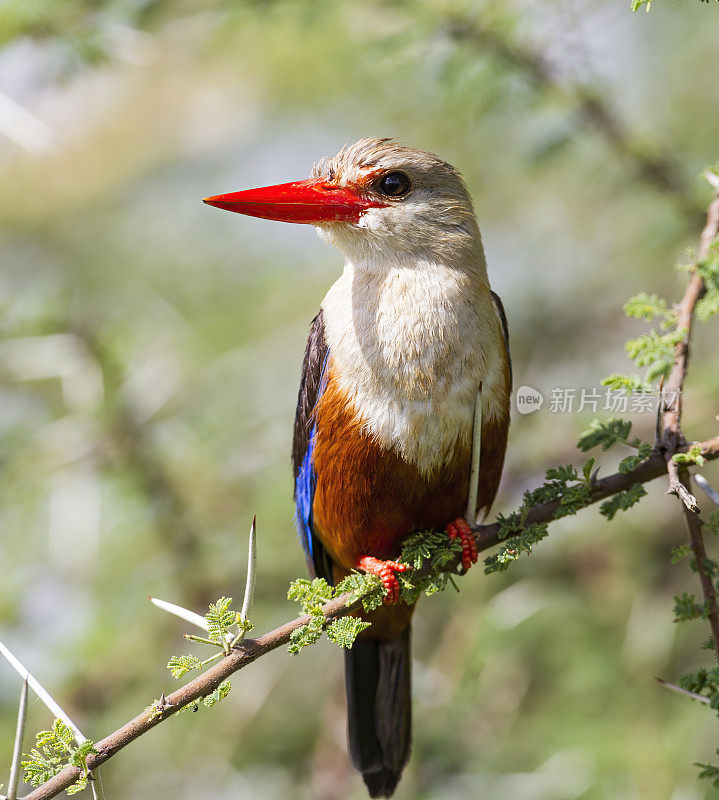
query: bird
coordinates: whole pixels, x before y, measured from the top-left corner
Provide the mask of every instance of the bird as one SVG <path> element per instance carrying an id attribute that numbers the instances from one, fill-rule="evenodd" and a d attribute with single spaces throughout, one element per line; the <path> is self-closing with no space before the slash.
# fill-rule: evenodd
<path id="1" fill-rule="evenodd" d="M 297 525 L 311 577 L 323 577 L 333 586 L 355 570 L 379 576 L 385 591 L 383 606 L 363 616 L 371 624 L 345 653 L 348 751 L 372 798 L 393 795 L 411 751 L 411 606 L 401 602 L 397 575 L 408 568 L 398 560 L 403 540 L 412 532 L 436 530 L 461 541 L 463 570 L 477 561 L 477 546 L 469 524 L 488 512 L 498 490 L 507 445 L 512 377 L 507 318 L 500 298 L 490 287 L 482 239 L 469 193 L 460 172 L 438 156 L 389 138 L 371 137 L 343 147 L 336 156 L 316 162 L 308 179 L 208 197 L 203 202 L 219 208 L 264 219 L 314 225 L 320 237 L 344 254 L 344 270 L 324 298 L 310 327 L 302 368 L 293 433 L 292 458 Z M 481 459 L 476 509 L 465 520 L 475 409 L 481 386 Z"/>

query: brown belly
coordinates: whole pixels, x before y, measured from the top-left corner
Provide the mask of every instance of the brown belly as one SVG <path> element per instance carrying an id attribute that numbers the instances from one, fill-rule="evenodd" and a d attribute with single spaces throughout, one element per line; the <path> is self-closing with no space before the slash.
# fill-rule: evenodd
<path id="1" fill-rule="evenodd" d="M 364 430 L 351 405 L 333 377 L 330 366 L 327 385 L 316 410 L 316 428 L 313 461 L 317 480 L 313 506 L 314 530 L 334 561 L 333 574 L 336 583 L 348 574 L 362 556 L 369 555 L 383 559 L 394 559 L 399 555 L 403 539 L 413 531 L 445 528 L 448 523 L 466 512 L 470 454 L 467 449 L 458 447 L 452 459 L 430 477 L 423 476 L 393 451 L 382 447 Z M 507 436 L 507 423 L 489 422 L 483 426 L 478 508 L 489 509 L 497 490 L 502 468 Z M 398 637 L 409 623 L 414 608 L 403 604 L 383 606 L 370 614 L 359 614 L 373 624 L 361 636 L 365 638 L 392 640 Z"/>
<path id="2" fill-rule="evenodd" d="M 375 439 L 365 431 L 330 370 L 326 388 L 316 411 L 316 429 L 313 461 L 317 480 L 313 509 L 313 518 L 317 534 L 337 564 L 347 570 L 354 568 L 361 557 L 367 555 L 388 559 L 398 556 L 404 538 L 412 531 L 443 528 L 456 517 L 465 515 L 470 455 L 467 448 L 457 447 L 452 459 L 430 476 L 422 476 L 415 467 L 401 459 L 393 450 L 381 447 Z M 489 508 L 497 490 L 506 446 L 507 426 L 489 421 L 483 428 L 478 508 Z"/>

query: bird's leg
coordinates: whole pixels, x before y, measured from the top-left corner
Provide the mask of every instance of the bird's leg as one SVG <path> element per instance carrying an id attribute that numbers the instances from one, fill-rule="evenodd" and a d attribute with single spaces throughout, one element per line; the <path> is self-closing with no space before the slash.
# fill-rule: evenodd
<path id="1" fill-rule="evenodd" d="M 397 603 L 399 599 L 400 587 L 394 572 L 403 572 L 408 569 L 408 565 L 403 563 L 392 561 L 384 561 L 371 556 L 362 556 L 357 563 L 358 567 L 368 574 L 373 574 L 379 577 L 386 591 L 383 602 L 387 605 Z"/>
<path id="2" fill-rule="evenodd" d="M 470 527 L 464 518 L 458 518 L 448 525 L 447 530 L 448 537 L 453 542 L 458 536 L 462 545 L 462 552 L 461 557 L 463 569 L 465 573 L 473 564 L 477 562 L 478 554 L 476 541 L 473 533 Z"/>

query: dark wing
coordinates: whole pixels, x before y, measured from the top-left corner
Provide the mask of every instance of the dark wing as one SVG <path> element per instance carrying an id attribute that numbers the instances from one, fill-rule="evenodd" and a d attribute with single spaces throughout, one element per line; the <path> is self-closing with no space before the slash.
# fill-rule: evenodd
<path id="1" fill-rule="evenodd" d="M 316 485 L 316 475 L 314 471 L 313 458 L 315 427 L 314 411 L 324 388 L 324 375 L 329 353 L 324 334 L 323 314 L 321 310 L 311 324 L 303 362 L 294 426 L 292 454 L 292 463 L 295 482 L 294 495 L 296 510 L 296 524 L 307 560 L 308 570 L 313 577 L 322 577 L 332 584 L 332 562 L 318 537 L 314 534 L 312 509 Z"/>
<path id="2" fill-rule="evenodd" d="M 506 352 L 509 366 L 510 380 L 509 388 L 511 393 L 512 385 L 512 366 L 509 342 L 509 330 L 507 318 L 505 310 L 499 295 L 493 291 L 490 292 L 494 306 L 502 326 L 505 343 Z"/>

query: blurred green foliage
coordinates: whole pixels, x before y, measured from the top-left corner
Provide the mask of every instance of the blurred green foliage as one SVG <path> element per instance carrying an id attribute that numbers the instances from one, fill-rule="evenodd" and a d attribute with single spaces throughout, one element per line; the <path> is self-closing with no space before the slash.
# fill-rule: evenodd
<path id="1" fill-rule="evenodd" d="M 253 622 L 260 633 L 294 614 L 285 589 L 305 568 L 292 525 L 290 431 L 306 328 L 340 266 L 340 257 L 317 242 L 312 230 L 221 214 L 200 202 L 208 194 L 303 177 L 316 159 L 363 135 L 391 135 L 440 153 L 463 170 L 475 200 L 493 281 L 509 312 L 516 380 L 549 395 L 553 386 L 596 387 L 609 371 L 625 372 L 624 339 L 642 334 L 642 321 L 625 321 L 620 305 L 638 291 L 676 299 L 686 277 L 671 270 L 699 235 L 708 194 L 697 174 L 716 159 L 717 53 L 714 11 L 702 4 L 659 3 L 648 16 L 613 2 L 483 2 L 398 0 L 291 2 L 11 0 L 0 7 L 0 92 L 33 116 L 0 115 L 0 635 L 60 699 L 87 736 L 97 741 L 168 689 L 167 663 L 186 627 L 149 606 L 149 593 L 198 610 L 242 588 L 246 529 L 258 514 L 258 583 Z M 607 523 L 593 508 L 555 523 L 546 541 L 505 575 L 471 575 L 454 591 L 421 601 L 415 624 L 415 747 L 397 798 L 698 800 L 711 795 L 691 764 L 714 756 L 717 721 L 701 707 L 666 691 L 651 679 L 694 670 L 704 623 L 672 624 L 673 596 L 692 589 L 693 574 L 668 558 L 685 537 L 675 503 L 659 480 L 639 506 Z M 292 659 L 277 651 L 238 675 L 228 700 L 210 714 L 187 714 L 163 724 L 115 759 L 103 773 L 107 797 L 362 798 L 365 793 L 345 754 L 340 652 L 325 641 Z M 515 415 L 498 512 L 520 507 L 523 491 L 540 483 L 548 464 L 578 462 L 574 442 L 596 412 L 551 413 L 546 406 L 538 414 Z M 719 390 L 713 322 L 698 329 L 684 406 L 686 435 L 699 438 L 714 432 Z M 0 667 L 0 741 L 11 743 L 19 685 Z M 641 441 L 653 439 L 653 413 L 636 413 L 633 429 Z M 48 717 L 34 704 L 29 729 L 48 728 Z M 717 484 L 717 467 L 708 465 L 704 474 Z"/>

